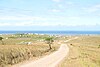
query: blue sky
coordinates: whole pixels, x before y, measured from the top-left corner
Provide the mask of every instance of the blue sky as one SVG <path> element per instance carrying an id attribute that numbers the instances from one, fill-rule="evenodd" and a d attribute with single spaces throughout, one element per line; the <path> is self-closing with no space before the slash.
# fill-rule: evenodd
<path id="1" fill-rule="evenodd" d="M 0 0 L 0 30 L 87 30 L 85 31 L 90 30 L 100 31 L 100 1 L 98 0 Z"/>

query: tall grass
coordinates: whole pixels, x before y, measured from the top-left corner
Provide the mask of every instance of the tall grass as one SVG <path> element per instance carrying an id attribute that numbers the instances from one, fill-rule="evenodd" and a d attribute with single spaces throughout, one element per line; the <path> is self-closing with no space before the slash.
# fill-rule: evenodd
<path id="1" fill-rule="evenodd" d="M 0 45 L 0 67 L 4 67 L 6 65 L 12 65 L 18 63 L 22 61 L 27 60 L 33 57 L 37 57 L 41 56 L 48 51 L 48 45 L 37 45 L 39 46 L 35 45 Z"/>
<path id="2" fill-rule="evenodd" d="M 3 35 L 1 36 L 5 39 L 3 39 L 4 45 L 2 45 L 1 41 L 0 44 L 0 67 L 4 67 L 9 65 L 13 65 L 26 60 L 29 60 L 30 58 L 37 57 L 44 55 L 45 55 L 45 53 L 49 52 L 49 53 L 53 51 L 54 51 L 55 48 L 55 51 L 58 47 L 57 44 L 54 44 L 52 47 L 53 49 L 49 51 L 49 47 L 47 43 L 46 45 L 45 42 L 41 41 L 47 37 L 50 37 L 47 35 L 34 35 L 36 34 L 29 35 L 27 34 L 26 36 L 26 34 L 20 37 L 20 35 L 12 35 L 8 34 L 10 35 Z M 32 44 L 28 45 L 21 42 L 32 42 Z M 18 44 L 21 43 L 23 44 Z"/>
<path id="3" fill-rule="evenodd" d="M 48 46 L 43 45 L 39 46 L 41 45 L 35 46 L 37 45 L 32 46 L 22 45 L 0 45 L 0 67 L 4 67 L 4 65 L 10 65 L 8 64 L 12 65 L 20 62 L 24 60 L 27 60 L 32 57 L 36 57 L 40 56 L 45 53 L 48 49 Z"/>

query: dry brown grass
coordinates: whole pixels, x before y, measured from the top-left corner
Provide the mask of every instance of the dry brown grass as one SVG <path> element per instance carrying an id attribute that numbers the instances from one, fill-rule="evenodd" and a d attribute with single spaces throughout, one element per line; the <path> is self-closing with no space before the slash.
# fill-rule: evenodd
<path id="1" fill-rule="evenodd" d="M 2 35 L 2 37 L 4 37 L 4 40 L 3 40 L 5 44 L 3 46 L 1 42 L 0 43 L 0 67 L 8 67 L 9 65 L 13 65 L 19 63 L 23 61 L 28 60 L 34 57 L 38 57 L 43 56 L 47 54 L 49 54 L 54 51 L 58 49 L 59 46 L 57 44 L 53 44 L 52 47 L 54 49 L 50 50 L 49 51 L 49 47 L 47 43 L 46 45 L 45 42 L 41 41 L 40 40 L 46 37 L 49 37 L 46 35 L 47 36 L 43 35 L 45 36 L 37 35 L 31 35 L 31 37 L 27 38 L 22 37 L 22 38 L 17 37 L 19 38 L 13 38 L 5 39 L 6 37 L 10 37 L 12 35 Z M 29 45 L 23 44 L 17 44 L 23 41 L 27 42 L 31 42 L 33 43 Z"/>
<path id="2" fill-rule="evenodd" d="M 41 56 L 44 52 L 45 54 L 45 52 L 48 48 L 48 47 L 44 45 L 40 46 L 32 45 L 33 46 L 21 45 L 0 45 L 0 65 L 3 66 L 9 64 L 13 65 L 14 64 L 18 63 L 24 60 L 28 60 L 29 58 L 34 57 Z"/>
<path id="3" fill-rule="evenodd" d="M 70 49 L 69 56 L 65 58 L 63 62 L 58 66 L 61 67 L 100 67 L 100 47 L 99 49 L 100 41 L 100 36 L 96 36 L 90 35 L 92 36 L 79 36 L 79 38 L 75 40 L 73 40 L 67 43 L 68 44 L 69 44 Z M 73 45 L 70 45 L 71 44 Z"/>

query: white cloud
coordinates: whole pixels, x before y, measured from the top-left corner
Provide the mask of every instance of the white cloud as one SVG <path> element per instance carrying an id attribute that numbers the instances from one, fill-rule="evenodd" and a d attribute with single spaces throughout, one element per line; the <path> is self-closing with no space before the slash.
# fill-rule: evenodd
<path id="1" fill-rule="evenodd" d="M 0 26 L 10 26 L 12 24 L 10 23 L 0 23 Z"/>
<path id="2" fill-rule="evenodd" d="M 93 7 L 100 8 L 100 4 L 96 5 Z"/>
<path id="3" fill-rule="evenodd" d="M 59 23 L 51 22 L 53 23 L 46 22 L 42 22 L 44 23 L 40 22 L 35 23 L 31 21 L 27 22 L 23 22 L 11 23 L 0 23 L 1 28 L 2 27 L 7 26 L 57 26 L 62 24 L 63 23 Z"/>
<path id="4" fill-rule="evenodd" d="M 59 8 L 63 8 L 63 5 L 61 4 L 58 5 Z"/>
<path id="5" fill-rule="evenodd" d="M 85 11 L 90 13 L 98 11 L 98 9 L 96 8 L 83 8 Z"/>
<path id="6" fill-rule="evenodd" d="M 39 27 L 39 26 L 72 26 L 76 24 L 77 25 L 82 23 L 78 23 L 81 20 L 81 17 L 80 16 L 66 16 L 66 17 L 65 16 L 54 16 L 54 17 L 46 17 L 46 18 L 43 18 L 43 17 L 33 17 L 33 16 L 28 16 L 26 17 L 26 16 L 24 16 L 20 18 L 20 17 L 15 17 L 15 16 L 8 16 L 8 17 L 3 17 L 3 19 L 8 21 L 0 22 L 0 28 L 2 25 L 3 27 L 8 26 L 9 27 L 9 26 L 14 26 L 17 27 L 20 26 L 21 27 L 22 26 L 22 27 L 27 27 L 27 26 L 36 26 Z M 14 21 L 11 21 L 13 19 Z M 36 20 L 36 21 L 33 21 L 33 20 Z M 1 16 L 0 18 L 2 18 Z M 9 22 L 8 20 L 10 20 Z M 7 19 L 8 19 L 8 20 Z M 10 22 L 11 21 L 11 22 Z M 85 23 L 84 24 L 85 24 Z"/>
<path id="7" fill-rule="evenodd" d="M 3 21 L 1 22 L 0 22 L 0 26 L 31 26 L 40 25 L 42 24 L 37 22 L 40 22 L 41 20 L 41 22 L 49 20 L 50 19 L 42 17 L 38 17 L 30 16 L 21 15 L 19 16 L 0 16 L 0 21 Z"/>
<path id="8" fill-rule="evenodd" d="M 75 20 L 79 20 L 81 18 L 79 17 L 75 16 L 77 17 L 69 17 L 69 19 Z"/>
<path id="9" fill-rule="evenodd" d="M 1 28 L 3 26 L 25 26 L 30 24 L 31 25 L 28 21 L 27 23 L 25 22 L 21 22 L 13 23 L 5 22 L 7 23 L 1 22 L 3 23 L 0 23 Z"/>
<path id="10" fill-rule="evenodd" d="M 51 1 L 57 2 L 61 2 L 63 0 L 53 0 Z"/>
<path id="11" fill-rule="evenodd" d="M 91 13 L 94 12 L 95 12 L 100 10 L 100 4 L 96 4 L 98 5 L 90 6 L 92 7 L 82 8 L 86 11 Z"/>
<path id="12" fill-rule="evenodd" d="M 73 2 L 70 1 L 65 4 L 69 5 L 73 5 Z"/>
<path id="13" fill-rule="evenodd" d="M 14 24 L 14 26 L 32 26 L 33 24 L 33 22 L 28 22 L 30 21 L 26 22 L 19 22 Z"/>
<path id="14" fill-rule="evenodd" d="M 0 20 L 46 20 L 46 18 L 38 17 L 30 16 L 26 16 L 22 15 L 24 16 L 0 16 Z"/>
<path id="15" fill-rule="evenodd" d="M 53 9 L 49 11 L 53 12 L 61 12 L 61 10 L 55 9 Z"/>

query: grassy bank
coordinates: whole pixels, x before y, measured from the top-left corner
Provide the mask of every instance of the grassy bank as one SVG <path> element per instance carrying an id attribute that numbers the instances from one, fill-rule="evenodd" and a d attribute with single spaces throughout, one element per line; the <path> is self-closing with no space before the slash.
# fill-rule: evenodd
<path id="1" fill-rule="evenodd" d="M 55 42 L 58 42 L 55 40 L 54 44 L 52 46 L 53 49 L 49 50 L 49 48 L 48 43 L 47 45 L 44 41 L 44 38 L 49 37 L 49 35 L 38 35 L 32 34 L 30 35 L 26 34 L 28 35 L 24 34 L 23 36 L 18 35 L 20 34 L 14 35 L 10 35 L 11 34 L 7 35 L 2 35 L 0 36 L 4 38 L 3 40 L 4 44 L 3 46 L 1 41 L 0 44 L 0 67 L 6 67 L 19 63 L 23 61 L 28 60 L 34 57 L 34 58 L 37 57 L 43 56 L 47 54 L 49 54 L 54 51 L 58 49 L 59 45 L 58 47 L 57 43 L 55 45 Z M 29 42 L 31 42 L 30 44 L 26 44 Z"/>
<path id="2" fill-rule="evenodd" d="M 0 48 L 0 65 L 2 66 L 10 64 L 12 65 L 22 61 L 24 60 L 28 60 L 31 56 L 32 57 L 40 56 L 46 49 L 43 49 L 42 46 L 27 46 L 13 45 L 1 45 Z"/>
<path id="3" fill-rule="evenodd" d="M 79 36 L 79 38 L 75 40 L 73 40 L 67 43 L 69 45 L 70 51 L 68 57 L 67 55 L 63 62 L 58 66 L 61 67 L 100 67 L 100 45 L 99 47 L 100 43 L 100 36 L 96 36 L 90 35 L 92 36 Z"/>

